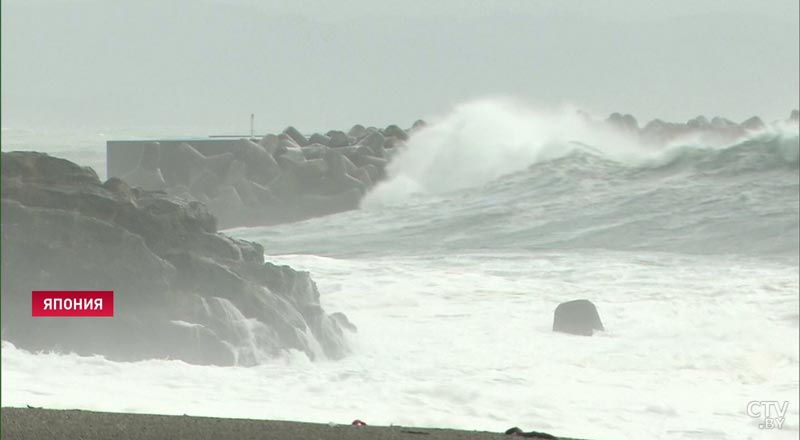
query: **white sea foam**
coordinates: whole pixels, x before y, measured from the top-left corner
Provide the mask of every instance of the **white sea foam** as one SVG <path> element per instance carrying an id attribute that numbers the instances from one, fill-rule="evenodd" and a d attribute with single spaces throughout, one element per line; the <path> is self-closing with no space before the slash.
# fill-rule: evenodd
<path id="1" fill-rule="evenodd" d="M 556 157 L 570 151 L 564 146 L 567 141 L 579 141 L 588 139 L 588 131 L 593 131 L 591 138 L 596 143 L 601 129 L 591 130 L 585 118 L 572 108 L 556 112 L 537 111 L 513 100 L 496 98 L 475 101 L 460 105 L 447 115 L 437 119 L 410 139 L 408 149 L 394 159 L 389 168 L 390 180 L 381 184 L 367 197 L 364 204 L 380 203 L 383 198 L 395 199 L 397 194 L 410 186 L 416 191 L 436 193 L 480 185 L 506 174 L 522 169 L 538 160 Z M 623 136 L 616 136 L 620 142 Z"/>
<path id="2" fill-rule="evenodd" d="M 633 439 L 652 438 L 796 438 L 798 431 L 798 323 L 789 313 L 798 308 L 796 265 L 752 259 L 596 252 L 548 254 L 465 254 L 442 257 L 392 257 L 342 260 L 312 256 L 283 256 L 274 260 L 314 273 L 327 311 L 344 311 L 359 328 L 353 355 L 341 361 L 312 362 L 296 351 L 253 368 L 201 367 L 167 360 L 123 363 L 66 354 L 31 354 L 3 343 L 2 405 L 121 411 L 280 419 L 344 423 L 359 418 L 373 424 L 453 427 L 499 431 L 515 426 L 580 437 Z M 591 339 L 551 333 L 552 310 L 559 301 L 587 297 L 596 302 L 608 331 Z M 749 400 L 786 400 L 791 403 L 783 431 L 763 432 L 745 411 Z"/>

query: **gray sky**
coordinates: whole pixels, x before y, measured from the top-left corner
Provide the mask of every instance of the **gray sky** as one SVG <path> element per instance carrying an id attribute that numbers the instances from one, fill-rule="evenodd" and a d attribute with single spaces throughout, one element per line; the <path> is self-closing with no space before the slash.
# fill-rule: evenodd
<path id="1" fill-rule="evenodd" d="M 7 127 L 131 127 L 192 126 L 210 131 L 248 129 L 250 112 L 256 114 L 259 131 L 276 130 L 292 124 L 305 131 L 348 127 L 355 123 L 408 126 L 416 119 L 442 113 L 459 102 L 491 95 L 511 96 L 547 108 L 568 103 L 602 116 L 614 111 L 631 112 L 642 121 L 654 118 L 683 121 L 699 114 L 726 116 L 738 121 L 757 113 L 767 119 L 783 118 L 798 105 L 800 75 L 798 1 L 570 1 L 472 1 L 458 0 L 383 2 L 369 0 L 257 1 L 253 0 L 171 1 L 18 0 L 2 2 L 2 126 Z"/>

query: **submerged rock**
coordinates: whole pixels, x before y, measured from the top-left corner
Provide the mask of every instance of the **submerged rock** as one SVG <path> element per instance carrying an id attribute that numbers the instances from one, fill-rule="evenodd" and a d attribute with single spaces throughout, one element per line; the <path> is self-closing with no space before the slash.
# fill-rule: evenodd
<path id="1" fill-rule="evenodd" d="M 177 359 L 196 364 L 251 365 L 291 348 L 315 358 L 339 359 L 348 352 L 343 329 L 352 327 L 343 315 L 330 316 L 321 308 L 318 289 L 307 273 L 264 262 L 264 250 L 259 244 L 231 238 L 217 232 L 217 221 L 200 202 L 130 187 L 122 180 L 113 178 L 102 184 L 92 169 L 80 167 L 68 161 L 33 152 L 2 153 L 2 304 L 3 338 L 26 350 L 68 350 L 83 355 L 101 354 L 112 360 L 129 361 L 157 358 Z M 32 290 L 115 290 L 115 316 L 111 318 L 31 318 L 30 313 Z M 215 196 L 227 203 L 244 191 L 247 197 L 271 200 L 271 191 L 245 179 L 246 164 L 236 161 L 225 177 L 226 184 Z"/>
<path id="2" fill-rule="evenodd" d="M 577 335 L 592 336 L 595 330 L 605 331 L 596 307 L 590 300 L 580 299 L 559 304 L 555 310 L 554 314 L 553 331 L 568 333 Z"/>

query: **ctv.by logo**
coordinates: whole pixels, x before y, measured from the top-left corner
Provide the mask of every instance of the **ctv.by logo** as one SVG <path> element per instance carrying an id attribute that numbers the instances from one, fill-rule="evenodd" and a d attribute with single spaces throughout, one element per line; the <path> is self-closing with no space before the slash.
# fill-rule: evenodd
<path id="1" fill-rule="evenodd" d="M 748 416 L 764 420 L 757 426 L 761 429 L 781 429 L 784 423 L 787 410 L 789 405 L 788 401 L 779 402 L 777 401 L 750 401 L 747 405 L 746 409 Z"/>

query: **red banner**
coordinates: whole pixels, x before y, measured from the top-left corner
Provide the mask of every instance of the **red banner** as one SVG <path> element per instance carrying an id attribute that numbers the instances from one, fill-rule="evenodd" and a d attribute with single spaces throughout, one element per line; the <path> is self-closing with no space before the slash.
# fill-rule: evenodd
<path id="1" fill-rule="evenodd" d="M 113 291 L 32 291 L 32 317 L 114 317 L 114 302 Z"/>

